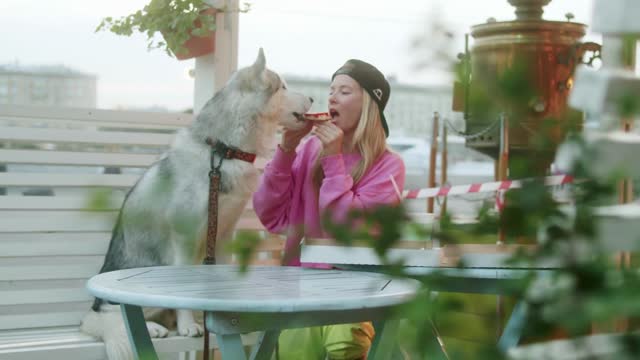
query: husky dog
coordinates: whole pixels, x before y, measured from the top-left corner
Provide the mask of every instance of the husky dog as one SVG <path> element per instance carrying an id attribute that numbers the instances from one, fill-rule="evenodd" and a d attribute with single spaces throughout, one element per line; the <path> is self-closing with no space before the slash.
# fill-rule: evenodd
<path id="1" fill-rule="evenodd" d="M 303 126 L 302 116 L 311 106 L 311 98 L 289 91 L 280 76 L 267 68 L 264 54 L 261 48 L 255 63 L 236 72 L 223 89 L 210 99 L 189 127 L 179 132 L 169 150 L 145 173 L 127 195 L 120 211 L 101 272 L 137 267 L 165 265 L 200 264 L 205 256 L 208 206 L 210 159 L 211 148 L 206 139 L 220 141 L 228 146 L 259 156 L 268 156 L 275 139 L 276 130 L 279 125 L 295 129 Z M 219 198 L 216 258 L 228 263 L 230 258 L 223 253 L 224 241 L 229 239 L 237 221 L 257 186 L 258 172 L 252 163 L 236 159 L 225 159 L 221 166 L 221 184 Z M 109 359 L 132 358 L 118 307 L 96 298 L 90 312 L 83 319 L 82 328 L 84 332 L 104 340 Z M 177 310 L 177 332 L 185 336 L 199 336 L 204 332 L 189 310 Z M 150 321 L 146 323 L 152 337 L 167 336 L 167 328 Z"/>

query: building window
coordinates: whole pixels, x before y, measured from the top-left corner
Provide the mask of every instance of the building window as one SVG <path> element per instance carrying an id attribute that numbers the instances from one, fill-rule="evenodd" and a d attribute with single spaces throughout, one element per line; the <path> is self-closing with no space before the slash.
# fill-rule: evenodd
<path id="1" fill-rule="evenodd" d="M 45 102 L 48 98 L 48 93 L 47 84 L 46 80 L 42 79 L 33 79 L 30 84 L 30 90 L 31 100 L 36 103 L 41 103 Z"/>

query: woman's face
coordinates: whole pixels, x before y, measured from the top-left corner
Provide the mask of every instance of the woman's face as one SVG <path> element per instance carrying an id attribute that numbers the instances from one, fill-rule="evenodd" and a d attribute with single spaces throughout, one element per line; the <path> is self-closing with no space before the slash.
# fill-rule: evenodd
<path id="1" fill-rule="evenodd" d="M 330 86 L 329 100 L 328 110 L 332 117 L 332 122 L 341 129 L 346 134 L 354 131 L 359 121 L 362 110 L 362 102 L 363 90 L 359 84 L 352 78 L 348 75 L 340 74 L 335 77 Z"/>

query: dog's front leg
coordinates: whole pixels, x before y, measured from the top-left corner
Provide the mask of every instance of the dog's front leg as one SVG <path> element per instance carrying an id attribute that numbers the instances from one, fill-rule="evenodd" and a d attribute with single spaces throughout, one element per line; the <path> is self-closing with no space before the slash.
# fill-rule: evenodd
<path id="1" fill-rule="evenodd" d="M 175 231 L 171 233 L 170 243 L 172 247 L 172 252 L 173 256 L 172 261 L 172 265 L 191 265 L 194 255 L 192 250 L 193 246 L 188 240 L 188 238 Z M 197 323 L 194 317 L 192 310 L 180 309 L 176 310 L 177 330 L 180 335 L 194 337 L 202 335 L 204 333 L 203 326 Z"/>
<path id="2" fill-rule="evenodd" d="M 198 324 L 194 318 L 192 310 L 179 309 L 181 310 L 176 310 L 177 320 L 177 325 L 178 333 L 183 336 L 188 336 L 193 337 L 200 336 L 204 333 L 203 328 L 200 324 Z"/>

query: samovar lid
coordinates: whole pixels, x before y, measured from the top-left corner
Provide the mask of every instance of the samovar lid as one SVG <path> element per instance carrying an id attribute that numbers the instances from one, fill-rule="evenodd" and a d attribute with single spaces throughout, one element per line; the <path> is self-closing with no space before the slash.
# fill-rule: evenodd
<path id="1" fill-rule="evenodd" d="M 509 3 L 515 7 L 516 20 L 499 22 L 491 18 L 485 23 L 472 26 L 471 34 L 474 38 L 513 33 L 533 33 L 560 32 L 571 37 L 580 38 L 586 34 L 586 24 L 571 22 L 573 14 L 566 14 L 567 21 L 549 21 L 542 19 L 543 9 L 551 0 L 508 0 Z"/>
<path id="2" fill-rule="evenodd" d="M 584 24 L 565 21 L 525 20 L 527 21 L 514 20 L 516 21 L 492 22 L 471 26 L 471 34 L 474 38 L 511 33 L 529 33 L 560 32 L 575 38 L 580 38 L 584 36 L 586 32 L 586 25 Z"/>
<path id="3" fill-rule="evenodd" d="M 521 21 L 530 20 L 542 20 L 543 7 L 547 5 L 551 0 L 508 0 L 509 3 L 516 8 L 515 12 L 517 19 Z"/>

